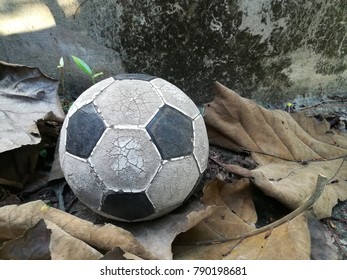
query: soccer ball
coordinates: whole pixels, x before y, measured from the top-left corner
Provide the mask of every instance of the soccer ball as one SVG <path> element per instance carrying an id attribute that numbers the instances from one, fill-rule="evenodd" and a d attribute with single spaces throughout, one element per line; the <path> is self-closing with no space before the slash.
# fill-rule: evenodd
<path id="1" fill-rule="evenodd" d="M 122 221 L 138 221 L 149 220 L 164 215 L 181 205 L 192 193 L 207 166 L 209 145 L 204 120 L 198 109 L 188 96 L 171 83 L 159 78 L 142 74 L 123 74 L 99 82 L 80 95 L 70 108 L 62 127 L 59 151 L 61 167 L 67 182 L 80 201 L 96 212 L 106 217 Z"/>

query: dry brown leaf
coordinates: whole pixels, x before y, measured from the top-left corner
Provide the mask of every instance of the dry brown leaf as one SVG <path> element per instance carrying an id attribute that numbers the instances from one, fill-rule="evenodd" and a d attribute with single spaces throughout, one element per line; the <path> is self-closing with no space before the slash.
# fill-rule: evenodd
<path id="1" fill-rule="evenodd" d="M 49 247 L 52 231 L 46 227 L 45 221 L 41 220 L 37 224 L 32 227 L 27 229 L 22 236 L 6 242 L 0 248 L 0 259 L 15 260 L 47 260 L 51 259 L 51 255 Z"/>
<path id="2" fill-rule="evenodd" d="M 48 229 L 52 230 L 51 246 L 52 259 L 97 259 L 103 257 L 99 252 L 90 247 L 91 246 L 103 251 L 109 251 L 108 255 L 104 258 L 115 258 L 119 257 L 118 250 L 124 251 L 123 257 L 133 259 L 145 258 L 158 259 L 172 259 L 171 245 L 176 236 L 181 233 L 188 230 L 197 224 L 215 210 L 215 206 L 207 206 L 197 201 L 189 204 L 177 211 L 162 218 L 149 222 L 126 224 L 121 228 L 110 224 L 102 226 L 98 226 L 56 209 L 48 207 L 42 201 L 37 201 L 19 206 L 12 205 L 0 208 L 0 240 L 14 239 L 21 235 L 41 218 L 43 218 L 46 224 Z"/>
<path id="3" fill-rule="evenodd" d="M 319 219 L 331 216 L 332 208 L 340 201 L 347 200 L 347 162 L 342 159 L 336 159 L 336 160 L 313 162 L 303 165 L 296 163 L 289 164 L 281 160 L 277 160 L 269 164 L 261 166 L 253 172 L 259 172 L 269 180 L 267 184 L 260 183 L 256 185 L 267 194 L 277 199 L 291 209 L 299 207 L 305 199 L 313 193 L 315 187 L 317 174 L 321 174 L 328 178 L 332 178 L 340 167 L 340 170 L 331 183 L 327 184 L 322 194 L 313 207 L 313 212 Z"/>
<path id="4" fill-rule="evenodd" d="M 278 227 L 277 227 L 271 231 L 252 236 L 243 240 L 228 254 L 223 259 L 234 260 L 278 260 L 301 260 L 310 259 L 310 234 L 307 225 L 306 215 L 302 214 L 297 217 Z"/>
<path id="5" fill-rule="evenodd" d="M 210 143 L 229 149 L 237 151 L 249 151 L 253 153 L 257 153 L 264 154 L 278 158 L 294 161 L 320 160 L 333 159 L 347 155 L 346 148 L 336 146 L 330 143 L 326 143 L 314 138 L 303 129 L 295 120 L 291 115 L 286 112 L 278 110 L 268 110 L 250 100 L 243 98 L 231 90 L 217 82 L 215 84 L 216 97 L 212 102 L 206 105 L 205 112 L 205 120 L 208 130 Z M 331 138 L 336 137 L 331 134 Z"/>
<path id="6" fill-rule="evenodd" d="M 190 229 L 214 212 L 216 208 L 213 206 L 207 206 L 197 201 L 192 201 L 192 202 L 172 213 L 163 217 L 149 222 L 126 224 L 125 223 L 124 228 L 130 231 L 135 237 L 144 247 L 148 251 L 154 256 L 159 259 L 172 259 L 172 243 L 178 234 L 188 231 Z"/>
<path id="7" fill-rule="evenodd" d="M 51 260 L 95 260 L 100 259 L 103 255 L 98 251 L 89 245 L 78 238 L 74 237 L 67 233 L 55 224 L 48 220 L 44 220 L 45 223 L 48 229 L 52 231 L 49 248 L 51 253 Z"/>
<path id="8" fill-rule="evenodd" d="M 307 117 L 304 111 L 291 114 L 293 118 L 299 125 L 301 127 L 310 135 L 314 138 L 322 142 L 328 143 L 342 148 L 347 149 L 347 136 L 338 131 L 334 130 L 330 128 L 330 123 L 324 119 L 319 119 L 312 117 Z"/>
<path id="9" fill-rule="evenodd" d="M 40 143 L 53 140 L 51 138 L 55 133 L 53 143 L 58 138 L 58 130 L 64 118 L 64 113 L 61 107 L 57 92 L 59 82 L 52 79 L 45 75 L 37 68 L 29 67 L 22 65 L 11 64 L 0 61 L 0 71 L 1 75 L 0 84 L 0 184 L 21 190 L 32 174 L 36 166 L 39 152 L 42 147 Z M 50 129 L 56 128 L 54 132 Z M 55 127 L 53 123 L 57 124 Z"/>
<path id="10" fill-rule="evenodd" d="M 304 165 L 294 162 L 289 162 L 278 159 L 270 158 L 266 165 L 265 156 L 261 156 L 263 165 L 254 170 L 249 170 L 236 165 L 223 165 L 226 170 L 243 177 L 252 178 L 253 183 L 261 189 L 265 193 L 270 196 L 275 198 L 284 204 L 289 208 L 293 210 L 299 207 L 314 192 L 317 180 L 317 174 L 321 174 L 328 178 L 332 178 L 334 175 L 334 180 L 327 184 L 323 192 L 320 197 L 313 206 L 313 212 L 319 219 L 330 216 L 333 207 L 337 204 L 339 200 L 343 200 L 347 199 L 347 172 L 347 162 L 341 159 L 326 161 L 311 162 Z M 338 170 L 340 171 L 335 175 Z"/>
<path id="11" fill-rule="evenodd" d="M 98 226 L 62 211 L 48 206 L 41 201 L 36 201 L 17 206 L 15 205 L 5 206 L 0 209 L 0 240 L 8 240 L 16 238 L 22 235 L 26 230 L 34 225 L 41 219 L 51 222 L 73 237 L 78 239 L 99 250 L 109 251 L 116 247 L 119 247 L 126 252 L 133 254 L 144 259 L 152 259 L 154 258 L 134 237 L 131 233 L 123 229 L 110 224 L 106 224 L 102 226 Z"/>
<path id="12" fill-rule="evenodd" d="M 257 215 L 255 211 L 255 208 L 251 192 L 251 184 L 249 179 L 241 179 L 232 183 L 224 185 L 224 186 L 221 190 L 221 196 L 226 206 L 234 213 L 240 218 L 248 224 L 253 225 L 257 222 Z"/>
<path id="13" fill-rule="evenodd" d="M 0 61 L 0 70 L 1 74 L 0 87 L 0 153 L 18 148 L 24 145 L 33 145 L 38 144 L 41 140 L 40 134 L 35 122 L 45 117 L 50 111 L 59 118 L 64 118 L 64 114 L 59 101 L 57 91 L 59 82 L 52 79 L 45 75 L 37 68 L 20 65 L 12 64 Z"/>
<path id="14" fill-rule="evenodd" d="M 305 215 L 301 215 L 269 231 L 252 235 L 244 239 L 239 237 L 255 231 L 255 227 L 248 224 L 239 217 L 229 208 L 225 202 L 225 189 L 232 189 L 233 184 L 226 184 L 219 181 L 212 181 L 205 187 L 203 199 L 207 204 L 214 204 L 219 207 L 214 213 L 189 231 L 178 236 L 174 243 L 174 258 L 177 259 L 309 259 L 310 255 L 310 237 L 306 221 Z M 243 201 L 242 196 L 238 200 Z M 235 183 L 236 189 L 239 184 Z M 236 201 L 237 204 L 241 203 Z"/>
<path id="15" fill-rule="evenodd" d="M 206 185 L 204 189 L 204 194 L 201 201 L 208 205 L 215 205 L 219 207 L 215 212 L 204 220 L 205 223 L 214 228 L 213 232 L 224 238 L 232 238 L 240 235 L 254 228 L 254 222 L 257 218 L 255 208 L 253 203 L 247 203 L 242 212 L 242 207 L 238 209 L 237 213 L 233 210 L 236 205 L 243 205 L 244 200 L 249 201 L 251 198 L 251 194 L 248 190 L 248 184 L 241 183 L 237 182 L 228 184 L 218 180 L 214 180 Z M 224 194 L 228 193 L 231 195 L 236 190 L 237 192 L 240 188 L 241 186 L 247 195 L 245 199 L 245 195 L 239 196 L 232 199 Z M 244 216 L 249 217 L 255 217 L 255 219 L 252 218 L 248 224 L 242 217 Z M 233 204 L 229 204 L 231 200 L 233 200 Z M 233 188 L 235 184 L 235 189 Z"/>
<path id="16" fill-rule="evenodd" d="M 237 151 L 250 151 L 253 158 L 260 166 L 251 171 L 242 170 L 236 166 L 232 172 L 253 179 L 254 183 L 268 195 L 274 197 L 291 209 L 297 209 L 305 199 L 313 193 L 315 187 L 317 175 L 321 174 L 329 178 L 339 169 L 343 157 L 347 155 L 346 138 L 344 134 L 330 130 L 326 121 L 320 122 L 302 114 L 295 114 L 294 118 L 286 112 L 277 110 L 268 110 L 247 99 L 241 97 L 231 90 L 216 82 L 216 97 L 214 101 L 207 105 L 205 118 L 211 143 Z M 347 199 L 347 164 L 345 161 L 334 181 L 327 185 L 322 195 L 313 208 L 318 218 L 329 217 L 333 207 L 338 201 Z"/>
<path id="17" fill-rule="evenodd" d="M 185 233 L 178 236 L 174 243 L 174 259 L 222 259 L 224 255 L 228 253 L 231 247 L 236 244 L 237 240 L 221 244 L 205 246 L 199 246 L 198 243 L 213 240 L 221 240 L 237 237 L 245 233 L 254 229 L 254 227 L 248 224 L 235 214 L 225 203 L 221 194 L 229 191 L 229 188 L 232 188 L 232 184 L 225 184 L 217 179 L 205 185 L 204 191 L 203 202 L 208 205 L 215 205 L 218 207 L 211 215 L 207 217 L 200 223 Z M 244 200 L 244 198 L 240 196 L 240 201 Z M 254 207 L 253 210 L 254 214 L 251 216 L 256 215 Z M 245 212 L 251 212 L 248 208 Z M 228 190 L 224 190 L 225 186 Z"/>
<path id="18" fill-rule="evenodd" d="M 103 256 L 101 253 L 82 241 L 69 235 L 60 228 L 50 221 L 41 219 L 34 226 L 27 229 L 22 236 L 5 242 L 0 249 L 0 259 L 6 259 L 27 260 L 31 259 L 44 260 L 42 259 L 63 260 L 97 260 Z"/>

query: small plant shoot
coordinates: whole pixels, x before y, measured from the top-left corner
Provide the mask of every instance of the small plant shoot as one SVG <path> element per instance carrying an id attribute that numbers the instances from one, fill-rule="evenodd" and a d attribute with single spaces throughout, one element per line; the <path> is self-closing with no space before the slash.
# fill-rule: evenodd
<path id="1" fill-rule="evenodd" d="M 62 95 L 65 96 L 66 96 L 65 84 L 64 69 L 64 59 L 62 56 L 59 61 L 59 65 L 58 63 L 57 68 L 59 69 L 60 73 L 60 79 L 62 90 Z"/>
<path id="2" fill-rule="evenodd" d="M 92 80 L 93 84 L 95 84 L 95 78 L 100 76 L 103 75 L 103 72 L 94 73 L 94 71 L 88 64 L 78 57 L 72 55 L 73 60 L 78 68 L 88 75 Z"/>
<path id="3" fill-rule="evenodd" d="M 63 68 L 64 66 L 64 60 L 62 56 L 59 61 L 59 65 L 58 63 L 57 68 Z"/>

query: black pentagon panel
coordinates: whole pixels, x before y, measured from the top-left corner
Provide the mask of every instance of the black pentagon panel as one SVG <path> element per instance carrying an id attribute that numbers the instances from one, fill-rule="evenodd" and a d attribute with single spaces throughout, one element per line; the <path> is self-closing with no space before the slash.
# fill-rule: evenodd
<path id="1" fill-rule="evenodd" d="M 192 120 L 188 117 L 182 113 L 175 109 L 169 106 L 165 105 L 159 111 L 153 118 L 147 126 L 146 128 L 152 139 L 152 140 L 156 145 L 163 159 L 167 159 L 189 155 L 193 152 L 193 131 Z"/>
<path id="2" fill-rule="evenodd" d="M 105 124 L 96 110 L 92 103 L 84 106 L 79 109 L 70 117 L 67 129 L 66 140 L 66 151 L 76 156 L 83 158 L 88 158 L 90 155 L 97 142 L 100 138 L 106 128 Z"/>
<path id="3" fill-rule="evenodd" d="M 135 193 L 115 192 L 111 192 L 106 195 L 100 210 L 105 213 L 112 216 L 128 221 L 132 221 L 145 218 L 153 214 L 155 211 L 152 204 L 149 200 L 145 192 Z"/>
<path id="4" fill-rule="evenodd" d="M 125 79 L 132 80 L 137 80 L 148 81 L 152 80 L 156 78 L 155 76 L 147 75 L 149 74 L 135 73 L 127 73 L 123 74 L 120 74 L 115 76 L 114 79 L 117 80 L 127 80 Z"/>

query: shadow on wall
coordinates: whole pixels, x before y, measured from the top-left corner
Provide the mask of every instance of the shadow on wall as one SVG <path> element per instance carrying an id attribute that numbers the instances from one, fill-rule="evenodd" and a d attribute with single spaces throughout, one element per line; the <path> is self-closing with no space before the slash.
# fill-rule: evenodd
<path id="1" fill-rule="evenodd" d="M 0 54 L 0 59 L 12 63 L 38 67 L 45 73 L 54 78 L 59 79 L 61 74 L 57 68 L 60 57 L 64 57 L 65 65 L 65 86 L 69 93 L 75 98 L 86 89 L 91 86 L 91 80 L 78 70 L 71 59 L 71 55 L 79 56 L 96 70 L 104 72 L 106 77 L 115 75 L 124 72 L 124 68 L 117 52 L 95 41 L 82 26 L 76 25 L 73 19 L 74 14 L 77 12 L 81 4 L 80 0 L 40 0 L 34 1 L 20 0 L 12 1 L 0 0 L 0 47 L 2 50 Z"/>

